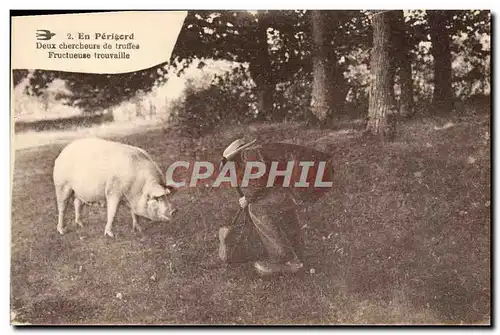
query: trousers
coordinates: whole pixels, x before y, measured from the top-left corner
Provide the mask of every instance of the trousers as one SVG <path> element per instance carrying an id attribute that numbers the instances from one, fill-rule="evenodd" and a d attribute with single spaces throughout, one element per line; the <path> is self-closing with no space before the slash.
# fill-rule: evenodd
<path id="1" fill-rule="evenodd" d="M 257 234 L 267 256 L 269 261 L 275 263 L 283 263 L 295 260 L 302 260 L 304 251 L 304 240 L 295 204 L 291 198 L 283 192 L 275 192 L 275 193 L 257 201 L 250 203 L 248 207 L 248 215 L 254 230 Z M 229 254 L 246 261 L 250 260 L 250 255 L 242 255 L 242 250 L 248 250 L 248 246 L 243 246 L 242 243 L 252 243 L 256 245 L 255 239 L 248 238 L 253 232 L 247 228 L 240 231 L 245 237 L 238 236 L 238 242 L 227 243 L 228 248 L 232 248 Z M 264 253 L 258 251 L 253 254 L 261 257 Z M 233 262 L 238 262 L 234 258 Z M 240 249 L 239 253 L 236 249 Z"/>

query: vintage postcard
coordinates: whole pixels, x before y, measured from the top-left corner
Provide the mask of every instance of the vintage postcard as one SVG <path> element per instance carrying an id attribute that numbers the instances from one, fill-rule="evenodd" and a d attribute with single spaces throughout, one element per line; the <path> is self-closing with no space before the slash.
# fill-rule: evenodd
<path id="1" fill-rule="evenodd" d="M 489 10 L 367 10 L 146 11 L 100 11 L 83 13 L 67 11 L 11 11 L 11 255 L 10 320 L 12 325 L 459 325 L 491 326 L 491 40 L 491 14 Z"/>

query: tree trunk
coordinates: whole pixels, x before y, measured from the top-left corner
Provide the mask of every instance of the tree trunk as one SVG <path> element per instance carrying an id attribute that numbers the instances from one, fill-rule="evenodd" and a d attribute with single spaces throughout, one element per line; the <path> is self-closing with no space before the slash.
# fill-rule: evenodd
<path id="1" fill-rule="evenodd" d="M 411 63 L 408 52 L 402 50 L 402 55 L 400 71 L 401 94 L 400 101 L 400 114 L 404 117 L 409 117 L 413 115 L 413 81 L 412 74 Z"/>
<path id="2" fill-rule="evenodd" d="M 324 36 L 323 34 L 324 46 L 326 49 L 327 62 L 328 70 L 331 74 L 328 78 L 330 82 L 328 86 L 329 90 L 329 100 L 330 106 L 329 106 L 332 116 L 340 114 L 345 104 L 346 98 L 349 88 L 348 83 L 343 74 L 346 69 L 347 71 L 347 66 L 338 64 L 338 57 L 334 46 L 331 42 L 333 41 L 339 25 L 339 12 L 334 10 L 329 10 L 327 11 L 322 11 L 324 27 Z"/>
<path id="3" fill-rule="evenodd" d="M 399 112 L 401 116 L 408 117 L 412 115 L 413 111 L 413 88 L 411 62 L 409 53 L 410 48 L 406 34 L 406 30 L 404 22 L 404 15 L 402 10 L 393 11 L 394 15 L 393 32 L 393 38 L 392 49 L 396 51 L 394 59 L 396 60 L 399 67 L 399 80 L 401 89 L 400 102 L 400 107 Z"/>
<path id="4" fill-rule="evenodd" d="M 370 67 L 371 75 L 367 129 L 368 132 L 374 135 L 378 135 L 383 139 L 387 137 L 391 138 L 394 134 L 395 130 L 395 121 L 393 113 L 391 97 L 391 90 L 393 90 L 393 83 L 390 82 L 390 72 L 391 68 L 390 53 L 390 32 L 391 16 L 390 12 L 379 12 L 372 15 L 373 37 L 373 47 L 371 56 Z"/>
<path id="5" fill-rule="evenodd" d="M 328 49 L 326 35 L 326 26 L 325 13 L 314 9 L 310 14 L 312 28 L 313 46 L 312 55 L 313 77 L 311 100 L 311 111 L 321 122 L 325 122 L 330 117 L 332 113 L 331 107 L 332 103 L 332 97 L 330 93 L 330 90 L 332 86 L 332 72 L 328 56 Z"/>
<path id="6" fill-rule="evenodd" d="M 344 70 L 342 67 L 335 64 L 333 67 L 333 85 L 331 88 L 332 100 L 331 98 L 332 105 L 330 106 L 333 115 L 340 112 L 345 104 L 347 95 L 349 91 L 348 83 L 343 74 Z M 329 58 L 335 62 L 337 61 L 337 57 L 334 55 Z M 347 67 L 344 68 L 347 70 Z"/>
<path id="7" fill-rule="evenodd" d="M 399 57 L 399 52 L 393 47 L 392 40 L 390 40 L 390 44 L 389 57 L 391 60 L 389 70 L 388 79 L 390 87 L 389 94 L 390 96 L 391 106 L 395 106 L 397 105 L 397 101 L 395 91 L 394 89 L 396 80 L 396 74 L 398 71 L 398 67 L 399 63 L 397 60 L 398 55 Z M 391 34 L 391 38 L 393 37 Z"/>
<path id="8" fill-rule="evenodd" d="M 442 112 L 450 112 L 453 106 L 452 81 L 451 56 L 450 45 L 451 43 L 449 33 L 446 25 L 449 14 L 442 10 L 430 10 L 428 13 L 428 18 L 431 29 L 430 33 L 432 45 L 431 52 L 434 59 L 434 85 L 433 104 L 437 111 Z"/>
<path id="9" fill-rule="evenodd" d="M 276 88 L 269 84 L 265 81 L 261 81 L 254 90 L 256 98 L 259 111 L 258 118 L 260 120 L 271 120 L 276 118 L 276 115 L 274 115 L 274 110 L 273 106 L 274 98 L 274 89 Z"/>
<path id="10" fill-rule="evenodd" d="M 258 119 L 264 120 L 273 118 L 273 112 L 274 94 L 276 83 L 273 77 L 271 61 L 269 55 L 267 37 L 267 31 L 269 24 L 269 17 L 267 13 L 263 12 L 259 12 L 258 20 L 257 39 L 257 48 L 254 52 L 253 59 L 250 60 L 249 69 L 256 86 L 254 90 L 257 100 L 259 111 Z"/>

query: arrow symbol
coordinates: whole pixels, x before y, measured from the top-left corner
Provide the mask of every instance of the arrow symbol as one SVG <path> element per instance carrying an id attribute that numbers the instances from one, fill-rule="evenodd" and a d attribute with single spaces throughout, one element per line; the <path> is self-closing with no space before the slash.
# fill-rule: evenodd
<path id="1" fill-rule="evenodd" d="M 37 35 L 36 33 L 37 40 L 50 40 L 53 36 L 57 35 L 56 34 L 49 31 L 50 30 L 44 30 L 41 29 L 37 30 Z"/>

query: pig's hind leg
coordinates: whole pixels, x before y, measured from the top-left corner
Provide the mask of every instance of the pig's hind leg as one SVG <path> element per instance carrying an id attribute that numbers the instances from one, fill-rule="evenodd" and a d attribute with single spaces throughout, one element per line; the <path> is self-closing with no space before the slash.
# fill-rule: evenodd
<path id="1" fill-rule="evenodd" d="M 74 201 L 75 219 L 75 224 L 80 227 L 83 227 L 83 222 L 82 222 L 80 217 L 81 215 L 81 209 L 83 205 L 83 201 L 76 197 L 75 197 Z"/>
<path id="2" fill-rule="evenodd" d="M 118 208 L 120 204 L 123 193 L 121 192 L 122 188 L 121 189 L 120 181 L 116 178 L 111 179 L 106 185 L 105 193 L 107 206 L 107 221 L 104 234 L 105 236 L 114 237 L 112 230 L 112 225 Z"/>
<path id="3" fill-rule="evenodd" d="M 112 226 L 118 207 L 120 202 L 120 198 L 117 196 L 111 196 L 107 198 L 107 221 L 104 234 L 105 236 L 114 237 L 114 235 L 112 231 Z"/>
<path id="4" fill-rule="evenodd" d="M 73 190 L 66 184 L 61 185 L 56 185 L 55 187 L 57 204 L 58 212 L 58 218 L 57 231 L 61 234 L 65 233 L 64 221 L 64 217 L 68 199 L 71 195 Z"/>

